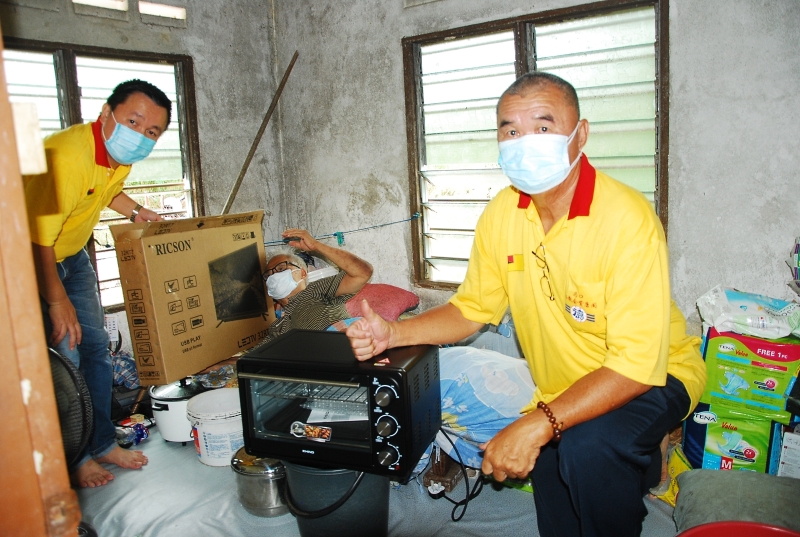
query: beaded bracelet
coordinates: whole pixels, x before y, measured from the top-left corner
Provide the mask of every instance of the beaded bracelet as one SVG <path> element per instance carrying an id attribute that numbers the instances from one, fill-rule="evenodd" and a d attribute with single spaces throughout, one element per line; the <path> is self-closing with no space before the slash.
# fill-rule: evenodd
<path id="1" fill-rule="evenodd" d="M 562 437 L 562 432 L 561 427 L 563 426 L 563 422 L 559 423 L 557 421 L 547 404 L 542 401 L 538 401 L 537 407 L 543 410 L 549 421 L 553 429 L 554 434 L 553 439 L 555 442 L 559 442 Z"/>

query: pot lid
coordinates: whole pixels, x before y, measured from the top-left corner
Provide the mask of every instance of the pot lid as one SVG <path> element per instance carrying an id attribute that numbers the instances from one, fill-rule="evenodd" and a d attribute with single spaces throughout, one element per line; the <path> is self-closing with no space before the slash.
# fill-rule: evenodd
<path id="1" fill-rule="evenodd" d="M 274 479 L 282 478 L 285 474 L 285 470 L 282 463 L 278 459 L 257 457 L 246 453 L 245 448 L 241 447 L 236 453 L 232 459 L 231 464 L 232 469 L 238 473 L 244 475 L 264 475 Z"/>
<path id="2" fill-rule="evenodd" d="M 178 401 L 187 400 L 194 396 L 208 390 L 199 382 L 195 381 L 193 377 L 187 377 L 171 384 L 159 386 L 151 386 L 150 391 L 151 397 L 164 401 Z"/>

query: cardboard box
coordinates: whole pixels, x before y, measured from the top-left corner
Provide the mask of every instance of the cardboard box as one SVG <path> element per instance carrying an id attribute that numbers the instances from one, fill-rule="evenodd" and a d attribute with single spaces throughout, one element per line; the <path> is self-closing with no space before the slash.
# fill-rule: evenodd
<path id="1" fill-rule="evenodd" d="M 693 468 L 720 470 L 746 470 L 772 474 L 777 474 L 780 456 L 782 425 L 759 414 L 740 407 L 729 407 L 725 405 L 700 403 L 693 413 L 684 421 L 683 440 L 683 451 Z"/>
<path id="2" fill-rule="evenodd" d="M 795 377 L 800 369 L 800 339 L 791 337 L 769 340 L 728 332 L 718 332 L 713 326 L 708 333 L 704 356 L 708 378 L 701 402 L 711 404 L 737 405 L 785 424 L 789 423 L 791 413 L 786 410 L 787 399 Z"/>
<path id="3" fill-rule="evenodd" d="M 781 452 L 781 456 L 779 468 L 777 474 L 779 476 L 784 476 L 800 478 L 800 433 L 790 432 L 785 432 Z"/>
<path id="4" fill-rule="evenodd" d="M 240 214 L 110 226 L 114 238 L 126 310 L 140 383 L 145 386 L 167 384 L 196 373 L 253 346 L 264 338 L 274 317 L 271 299 L 267 296 L 262 275 L 266 263 L 261 225 L 263 211 Z"/>

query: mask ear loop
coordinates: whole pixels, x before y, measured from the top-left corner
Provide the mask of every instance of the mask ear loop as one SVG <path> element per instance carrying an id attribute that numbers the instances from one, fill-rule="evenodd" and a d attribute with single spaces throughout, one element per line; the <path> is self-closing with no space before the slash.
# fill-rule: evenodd
<path id="1" fill-rule="evenodd" d="M 582 120 L 579 120 L 575 128 L 568 138 L 567 141 L 567 151 L 569 145 L 575 137 L 580 126 Z M 583 154 L 582 147 L 578 152 L 575 161 L 570 164 L 569 172 L 568 170 L 567 175 L 573 170 L 576 165 L 580 160 Z"/>

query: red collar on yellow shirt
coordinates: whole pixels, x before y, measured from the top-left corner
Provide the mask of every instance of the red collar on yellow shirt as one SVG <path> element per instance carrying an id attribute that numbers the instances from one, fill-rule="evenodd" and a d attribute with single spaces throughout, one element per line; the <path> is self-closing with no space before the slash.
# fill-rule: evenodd
<path id="1" fill-rule="evenodd" d="M 94 136 L 95 146 L 95 160 L 96 164 L 107 168 L 111 168 L 108 158 L 108 154 L 105 146 L 105 142 L 101 132 L 102 126 L 99 116 L 96 122 L 92 123 L 92 131 Z"/>
<path id="2" fill-rule="evenodd" d="M 586 155 L 582 155 L 580 164 L 581 168 L 579 177 L 575 192 L 571 204 L 568 219 L 572 219 L 579 216 L 589 216 L 590 208 L 593 198 L 596 176 L 596 169 L 590 164 Z M 518 208 L 526 210 L 532 201 L 530 195 L 520 191 L 518 204 Z"/>

